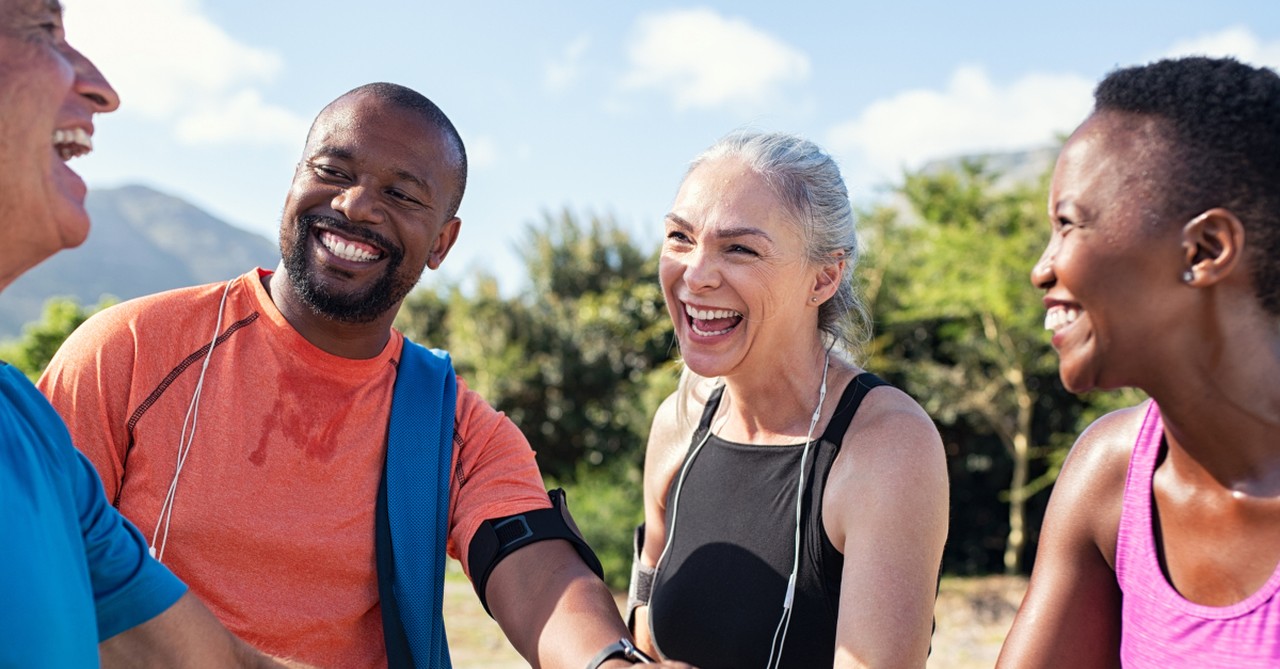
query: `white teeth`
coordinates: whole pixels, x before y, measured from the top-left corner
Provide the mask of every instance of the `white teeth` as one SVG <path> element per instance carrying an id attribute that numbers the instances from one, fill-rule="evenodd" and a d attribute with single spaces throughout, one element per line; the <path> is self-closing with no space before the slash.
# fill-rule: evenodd
<path id="1" fill-rule="evenodd" d="M 699 309 L 686 304 L 685 308 L 686 314 L 693 319 L 691 326 L 695 334 L 702 336 L 715 336 L 730 332 L 737 326 L 736 322 L 723 330 L 711 331 L 705 331 L 698 328 L 698 322 L 703 321 L 741 318 L 742 314 L 736 311 L 720 309 Z"/>
<path id="2" fill-rule="evenodd" d="M 698 328 L 696 322 L 691 327 L 695 333 L 701 336 L 714 336 L 727 333 L 734 329 L 733 327 L 727 328 L 723 330 L 715 331 L 703 331 Z"/>
<path id="3" fill-rule="evenodd" d="M 741 317 L 740 313 L 735 311 L 714 309 L 710 310 L 700 310 L 686 304 L 685 308 L 687 315 L 695 319 L 702 320 L 708 320 Z"/>
<path id="4" fill-rule="evenodd" d="M 1072 307 L 1057 305 L 1048 310 L 1045 317 L 1044 326 L 1046 330 L 1056 331 L 1065 327 L 1076 321 L 1080 313 L 1079 309 Z"/>
<path id="5" fill-rule="evenodd" d="M 59 129 L 54 131 L 52 139 L 55 148 L 63 160 L 66 160 L 89 153 L 93 148 L 91 136 L 84 128 L 72 128 L 70 129 Z"/>
<path id="6" fill-rule="evenodd" d="M 378 259 L 380 255 L 370 253 L 352 244 L 348 243 L 331 233 L 325 232 L 320 237 L 322 244 L 332 253 L 342 259 L 359 262 L 366 262 Z"/>

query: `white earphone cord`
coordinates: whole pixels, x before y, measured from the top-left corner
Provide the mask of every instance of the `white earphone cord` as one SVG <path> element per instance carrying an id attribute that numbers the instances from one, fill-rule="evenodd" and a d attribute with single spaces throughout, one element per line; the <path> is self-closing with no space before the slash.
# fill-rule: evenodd
<path id="1" fill-rule="evenodd" d="M 227 282 L 221 298 L 212 338 L 207 352 L 204 358 L 193 396 L 183 423 L 178 446 L 175 473 L 168 489 L 159 514 L 149 549 L 150 556 L 162 562 L 167 541 L 179 477 L 193 442 L 198 418 L 198 406 L 203 387 L 203 382 L 221 329 L 225 306 L 230 288 L 235 279 Z M 162 524 L 164 529 L 163 538 L 159 537 Z M 161 540 L 158 551 L 156 546 L 157 539 Z M 191 429 L 188 434 L 188 423 Z"/>
<path id="2" fill-rule="evenodd" d="M 829 353 L 825 359 L 817 406 L 812 416 L 802 455 L 796 500 L 796 523 L 793 553 L 793 568 L 789 578 L 783 605 L 784 610 L 771 645 L 770 654 L 766 669 L 774 669 L 780 665 L 782 649 L 789 626 L 798 571 L 802 521 L 802 503 L 807 455 L 812 442 L 813 433 L 820 418 L 827 390 L 827 380 L 830 358 Z M 682 487 L 689 468 L 714 431 L 713 426 L 709 425 L 702 439 L 689 455 L 682 467 L 677 478 L 672 507 L 671 523 L 666 529 L 666 541 L 654 567 L 654 581 L 673 541 Z M 649 616 L 651 638 L 655 638 L 652 632 L 653 617 Z M 728 414 L 721 418 L 722 425 Z M 651 610 L 653 598 L 653 593 L 650 600 Z"/>
<path id="3" fill-rule="evenodd" d="M 789 578 L 783 605 L 783 612 L 774 636 L 766 669 L 775 669 L 780 666 L 783 647 L 791 619 L 800 555 L 802 520 L 802 506 L 807 456 L 812 443 L 813 433 L 820 418 L 827 389 L 827 379 L 830 355 L 825 357 L 823 373 L 818 402 L 813 414 L 802 453 L 796 498 L 796 522 L 793 552 L 793 568 Z"/>

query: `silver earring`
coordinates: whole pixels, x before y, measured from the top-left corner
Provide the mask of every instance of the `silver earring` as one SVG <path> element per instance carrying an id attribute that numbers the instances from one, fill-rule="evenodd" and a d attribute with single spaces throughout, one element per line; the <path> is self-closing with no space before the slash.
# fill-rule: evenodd
<path id="1" fill-rule="evenodd" d="M 1191 283 L 1195 277 L 1193 271 L 1190 269 L 1188 269 L 1183 271 L 1182 277 L 1181 277 L 1184 283 Z"/>

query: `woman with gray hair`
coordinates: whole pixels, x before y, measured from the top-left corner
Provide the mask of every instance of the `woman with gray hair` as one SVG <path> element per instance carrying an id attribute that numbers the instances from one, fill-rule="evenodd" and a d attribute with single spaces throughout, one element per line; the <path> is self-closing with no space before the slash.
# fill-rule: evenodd
<path id="1" fill-rule="evenodd" d="M 948 489 L 944 453 L 936 427 L 914 400 L 859 367 L 855 360 L 870 320 L 850 280 L 859 254 L 853 212 L 845 185 L 832 158 L 811 142 L 787 134 L 744 132 L 725 137 L 694 160 L 666 217 L 659 275 L 685 367 L 680 387 L 656 412 L 647 448 L 644 485 L 645 523 L 638 532 L 629 619 L 641 644 L 657 654 L 706 667 L 923 667 L 929 650 L 936 583 L 948 520 Z"/>

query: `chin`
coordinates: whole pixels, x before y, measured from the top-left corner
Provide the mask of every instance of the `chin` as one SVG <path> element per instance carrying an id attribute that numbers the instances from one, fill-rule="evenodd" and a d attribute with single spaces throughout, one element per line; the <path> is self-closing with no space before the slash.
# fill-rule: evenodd
<path id="1" fill-rule="evenodd" d="M 1067 377 L 1060 373 L 1060 378 L 1065 389 L 1070 393 L 1078 395 L 1086 393 L 1096 388 L 1093 384 Z"/>
<path id="2" fill-rule="evenodd" d="M 56 228 L 60 246 L 51 252 L 56 252 L 60 250 L 78 247 L 86 241 L 90 230 L 90 219 L 83 206 L 67 205 L 66 210 L 56 213 Z"/>
<path id="3" fill-rule="evenodd" d="M 681 362 L 691 371 L 699 376 L 706 378 L 716 378 L 724 375 L 728 370 L 729 365 L 722 355 L 705 353 L 695 349 L 681 347 Z"/>

